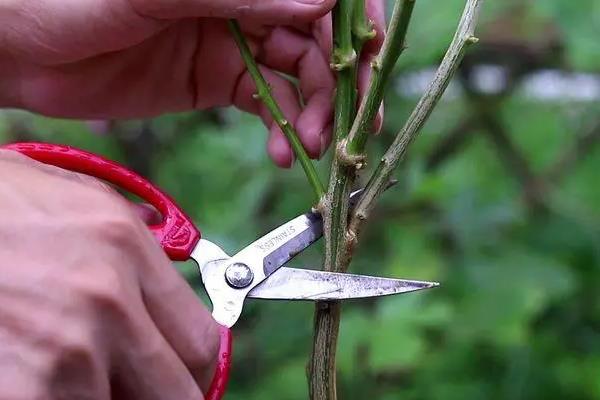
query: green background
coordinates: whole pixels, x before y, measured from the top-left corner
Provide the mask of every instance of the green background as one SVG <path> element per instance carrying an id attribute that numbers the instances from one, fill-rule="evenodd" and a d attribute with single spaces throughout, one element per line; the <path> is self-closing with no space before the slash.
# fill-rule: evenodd
<path id="1" fill-rule="evenodd" d="M 442 282 L 440 289 L 414 294 L 345 304 L 338 351 L 339 398 L 344 399 L 600 399 L 600 147 L 589 141 L 567 163 L 558 164 L 583 136 L 598 130 L 598 100 L 534 99 L 519 88 L 520 78 L 544 69 L 597 74 L 600 70 L 600 1 L 489 1 L 484 3 L 479 44 L 470 54 L 466 66 L 478 63 L 506 65 L 515 84 L 497 95 L 457 92 L 442 101 L 396 174 L 400 184 L 385 194 L 364 233 L 351 268 L 353 272 Z M 169 192 L 196 221 L 205 236 L 232 253 L 278 224 L 308 209 L 313 197 L 298 165 L 289 171 L 275 168 L 265 154 L 266 131 L 257 118 L 230 109 L 162 116 L 153 120 L 112 122 L 111 134 L 94 134 L 86 123 L 45 118 L 11 110 L 0 113 L 0 141 L 35 139 L 76 145 L 131 165 Z M 251 301 L 235 329 L 234 371 L 227 399 L 303 399 L 307 397 L 305 369 L 311 346 L 313 304 Z M 436 65 L 448 45 L 464 2 L 418 0 L 408 36 L 409 47 L 397 66 L 397 79 Z M 416 98 L 391 89 L 386 99 L 386 121 L 382 135 L 370 140 L 370 160 L 377 160 L 416 102 Z M 294 266 L 320 266 L 321 243 L 293 262 Z M 452 150 L 443 140 L 462 131 L 466 137 Z M 202 292 L 192 266 L 185 263 L 180 269 Z M 331 151 L 317 164 L 322 177 L 326 179 Z M 434 158 L 440 148 L 450 153 L 435 162 Z M 482 114 L 496 122 L 480 124 Z"/>

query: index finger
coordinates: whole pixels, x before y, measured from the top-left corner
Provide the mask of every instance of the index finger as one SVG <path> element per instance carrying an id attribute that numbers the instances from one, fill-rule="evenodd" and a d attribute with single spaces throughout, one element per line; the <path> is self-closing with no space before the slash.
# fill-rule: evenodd
<path id="1" fill-rule="evenodd" d="M 159 246 L 151 246 L 147 253 L 151 259 L 140 271 L 140 281 L 145 305 L 156 326 L 190 371 L 202 389 L 203 393 L 207 391 L 214 375 L 220 343 L 219 334 L 219 326 L 212 317 L 210 312 L 193 290 L 175 268 Z M 146 228 L 147 239 L 154 242 L 154 238 Z"/>
<path id="2" fill-rule="evenodd" d="M 137 12 L 148 17 L 163 19 L 176 19 L 197 17 L 248 19 L 263 22 L 261 23 L 284 24 L 302 22 L 308 22 L 316 19 L 327 13 L 335 5 L 335 0 L 207 0 L 181 0 L 177 1 L 167 0 L 129 0 Z"/>

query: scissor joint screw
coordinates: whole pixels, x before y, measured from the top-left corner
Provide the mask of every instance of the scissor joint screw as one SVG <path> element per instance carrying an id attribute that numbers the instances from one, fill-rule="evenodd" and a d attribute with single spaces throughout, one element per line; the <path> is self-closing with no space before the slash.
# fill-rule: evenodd
<path id="1" fill-rule="evenodd" d="M 227 267 L 225 272 L 225 276 L 227 283 L 231 286 L 235 288 L 244 288 L 248 286 L 253 282 L 254 276 L 252 271 L 246 264 L 240 263 L 233 263 Z"/>

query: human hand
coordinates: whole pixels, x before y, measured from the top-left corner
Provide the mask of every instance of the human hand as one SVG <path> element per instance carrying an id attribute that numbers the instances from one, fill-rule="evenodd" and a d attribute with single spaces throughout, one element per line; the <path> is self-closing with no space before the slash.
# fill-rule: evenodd
<path id="1" fill-rule="evenodd" d="M 287 167 L 293 164 L 293 151 L 265 107 L 252 96 L 255 89 L 226 25 L 225 17 L 238 19 L 261 68 L 286 116 L 295 126 L 309 156 L 319 159 L 331 141 L 333 92 L 335 84 L 329 65 L 331 49 L 331 20 L 329 12 L 334 0 L 49 0 L 14 0 L 0 4 L 0 105 L 23 108 L 51 116 L 92 119 L 147 117 L 169 112 L 233 105 L 260 116 L 270 131 L 267 150 L 277 165 Z M 359 92 L 364 91 L 370 70 L 369 61 L 381 45 L 385 25 L 383 0 L 367 0 L 367 10 L 379 35 L 364 49 L 359 76 Z M 298 77 L 303 102 L 299 101 L 297 89 L 275 71 Z M 382 123 L 379 114 L 376 130 Z"/>
<path id="2" fill-rule="evenodd" d="M 141 219 L 124 199 L 98 180 L 39 163 L 11 151 L 0 150 L 0 372 L 0 399 L 68 399 L 75 398 L 98 399 L 202 399 L 213 377 L 219 343 L 217 324 L 195 294 L 173 267 Z"/>

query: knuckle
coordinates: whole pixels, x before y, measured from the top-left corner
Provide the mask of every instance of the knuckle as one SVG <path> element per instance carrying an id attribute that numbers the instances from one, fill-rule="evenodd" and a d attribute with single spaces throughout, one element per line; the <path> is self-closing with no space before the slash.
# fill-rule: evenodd
<path id="1" fill-rule="evenodd" d="M 72 329 L 63 330 L 69 332 L 57 335 L 57 339 L 55 343 L 55 363 L 60 365 L 59 370 L 67 367 L 76 368 L 86 371 L 93 369 L 96 363 L 94 348 L 93 344 L 88 335 L 81 331 L 82 330 Z"/>
<path id="2" fill-rule="evenodd" d="M 131 244 L 136 243 L 140 233 L 139 224 L 130 211 L 122 207 L 110 206 L 108 205 L 103 208 L 106 211 L 91 217 L 93 220 L 89 225 L 101 241 L 118 248 L 127 249 Z"/>
<path id="3" fill-rule="evenodd" d="M 112 213 L 108 210 L 109 214 L 99 215 L 90 225 L 94 231 L 93 234 L 98 243 L 106 249 L 105 254 L 107 258 L 104 261 L 114 266 L 129 267 L 124 269 L 135 271 L 139 270 L 148 265 L 152 264 L 153 260 L 148 253 L 149 245 L 152 239 L 147 228 L 134 214 L 133 210 L 124 204 L 123 207 L 118 207 Z"/>
<path id="4" fill-rule="evenodd" d="M 95 379 L 99 374 L 100 370 L 105 368 L 105 359 L 102 352 L 94 340 L 90 330 L 75 326 L 70 326 L 69 329 L 62 329 L 60 333 L 54 336 L 54 345 L 51 349 L 51 354 L 48 365 L 49 369 L 47 377 L 48 382 L 52 391 L 56 390 L 65 395 L 71 390 L 81 385 L 85 385 L 86 390 L 93 390 Z M 66 382 L 70 382 L 70 387 L 65 385 Z M 75 390 L 79 392 L 80 388 Z"/>
<path id="5" fill-rule="evenodd" d="M 113 317 L 120 316 L 126 313 L 127 307 L 126 292 L 124 280 L 126 279 L 122 275 L 117 269 L 109 266 L 99 266 L 93 276 L 88 275 L 81 278 L 76 285 L 81 298 L 90 306 L 95 310 L 100 312 L 103 317 Z"/>

